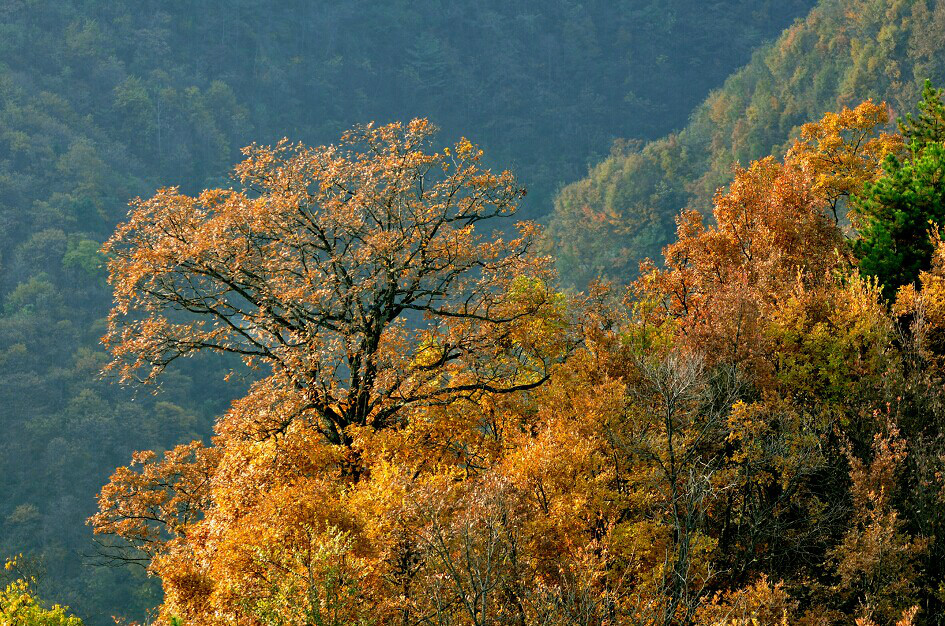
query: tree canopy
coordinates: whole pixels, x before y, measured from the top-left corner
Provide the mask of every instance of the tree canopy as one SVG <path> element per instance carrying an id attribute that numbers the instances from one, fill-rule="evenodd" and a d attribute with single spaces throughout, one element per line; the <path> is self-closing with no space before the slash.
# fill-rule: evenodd
<path id="1" fill-rule="evenodd" d="M 127 5 L 88 0 L 46 6 L 15 0 L 0 7 L 0 529 L 0 554 L 28 553 L 0 578 L 2 619 L 76 624 L 69 610 L 36 598 L 68 603 L 87 624 L 110 623 L 113 614 L 165 626 L 289 624 L 747 626 L 938 626 L 943 623 L 945 284 L 941 191 L 944 2 L 938 0 L 586 1 L 444 3 L 144 2 Z M 607 154 L 582 180 L 561 189 L 547 228 L 513 219 L 545 216 L 557 189 Z M 750 57 L 749 52 L 816 3 L 816 8 Z M 693 103 L 746 60 L 688 119 Z"/>
<path id="2" fill-rule="evenodd" d="M 211 189 L 191 198 L 170 187 L 148 200 L 136 200 L 129 218 L 104 247 L 116 300 L 105 341 L 115 358 L 110 365 L 122 379 L 157 377 L 170 362 L 202 350 L 239 354 L 250 366 L 264 364 L 273 372 L 256 392 L 295 398 L 296 410 L 274 417 L 273 428 L 283 430 L 296 413 L 317 415 L 318 429 L 334 444 L 351 444 L 350 427 L 385 428 L 405 406 L 446 403 L 483 392 L 506 393 L 534 388 L 548 379 L 552 363 L 567 351 L 567 326 L 561 300 L 551 290 L 550 260 L 533 254 L 533 226 L 521 223 L 516 238 L 484 238 L 481 232 L 493 218 L 513 215 L 524 192 L 507 170 L 497 175 L 479 165 L 483 152 L 466 140 L 436 153 L 429 150 L 433 129 L 427 120 L 417 119 L 406 125 L 366 126 L 344 134 L 339 145 L 314 149 L 283 142 L 274 147 L 250 146 L 234 174 L 242 189 Z M 554 342 L 535 342 L 525 330 L 540 318 L 563 334 Z"/>
<path id="3" fill-rule="evenodd" d="M 892 306 L 856 255 L 859 233 L 838 217 L 852 191 L 883 180 L 886 154 L 898 154 L 904 139 L 887 131 L 886 105 L 867 102 L 812 122 L 789 149 L 735 170 L 732 184 L 715 195 L 711 221 L 685 210 L 661 262 L 647 261 L 629 291 L 599 283 L 581 297 L 563 298 L 550 289 L 549 260 L 529 253 L 530 228 L 514 239 L 476 237 L 476 227 L 511 208 L 521 193 L 510 174 L 481 170 L 478 150 L 466 141 L 441 151 L 428 151 L 428 122 L 355 129 L 335 147 L 250 147 L 236 171 L 241 188 L 185 196 L 170 188 L 138 202 L 108 245 L 116 302 L 108 340 L 119 374 L 166 375 L 173 360 L 202 350 L 235 351 L 270 373 L 218 419 L 213 440 L 137 454 L 103 488 L 91 523 L 120 559 L 138 559 L 164 586 L 157 620 L 187 624 L 638 625 L 644 626 L 937 625 L 942 613 L 945 425 L 941 238 L 930 238 L 934 258 L 918 284 L 897 288 Z M 367 373 L 396 384 L 370 387 Z"/>

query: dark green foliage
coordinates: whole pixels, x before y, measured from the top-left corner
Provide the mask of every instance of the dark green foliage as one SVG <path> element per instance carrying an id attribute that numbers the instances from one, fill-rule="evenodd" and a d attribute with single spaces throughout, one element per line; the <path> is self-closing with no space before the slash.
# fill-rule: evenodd
<path id="1" fill-rule="evenodd" d="M 945 222 L 945 150 L 941 143 L 931 143 L 910 159 L 900 160 L 891 154 L 884 164 L 885 176 L 873 184 L 867 184 L 863 194 L 854 199 L 855 209 L 863 222 L 855 247 L 860 259 L 860 270 L 863 275 L 876 277 L 883 286 L 886 297 L 892 299 L 898 287 L 916 282 L 920 271 L 929 269 L 933 248 L 929 236 Z"/>
<path id="2" fill-rule="evenodd" d="M 904 137 L 908 140 L 915 150 L 921 151 L 930 143 L 942 143 L 945 139 L 945 102 L 943 102 L 943 90 L 934 88 L 931 81 L 927 79 L 923 88 L 922 99 L 917 106 L 919 112 L 916 117 L 911 113 L 906 114 L 905 118 L 899 121 L 899 128 Z"/>
<path id="3" fill-rule="evenodd" d="M 889 155 L 884 164 L 884 177 L 872 184 L 867 184 L 862 194 L 854 198 L 854 209 L 862 223 L 855 246 L 860 260 L 860 273 L 878 278 L 887 298 L 893 298 L 899 286 L 915 283 L 921 271 L 929 269 L 933 247 L 929 237 L 945 223 L 945 150 L 942 143 L 945 139 L 945 107 L 942 90 L 933 87 L 931 81 L 926 80 L 917 115 L 907 114 L 898 125 L 911 151 L 907 157 Z"/>

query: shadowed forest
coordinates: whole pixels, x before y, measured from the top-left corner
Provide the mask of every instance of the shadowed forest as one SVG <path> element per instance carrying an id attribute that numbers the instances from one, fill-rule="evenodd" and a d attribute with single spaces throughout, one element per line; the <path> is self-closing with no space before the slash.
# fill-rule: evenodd
<path id="1" fill-rule="evenodd" d="M 928 626 L 945 624 L 945 93 L 945 1 L 917 0 L 429 2 L 36 2 L 12 0 L 0 6 L 0 555 L 0 626 L 342 625 Z"/>

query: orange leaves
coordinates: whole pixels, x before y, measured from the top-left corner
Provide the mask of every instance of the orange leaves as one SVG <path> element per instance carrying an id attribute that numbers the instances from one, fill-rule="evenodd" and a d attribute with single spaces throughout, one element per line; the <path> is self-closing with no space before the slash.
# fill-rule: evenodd
<path id="1" fill-rule="evenodd" d="M 840 581 L 837 586 L 840 593 L 855 598 L 858 606 L 857 616 L 866 622 L 876 617 L 883 623 L 891 623 L 901 616 L 905 619 L 916 598 L 913 584 L 917 558 L 927 547 L 929 540 L 911 537 L 898 513 L 892 505 L 892 499 L 896 486 L 896 477 L 907 455 L 906 444 L 894 423 L 888 421 L 884 430 L 874 436 L 870 459 L 867 463 L 856 457 L 848 447 L 847 454 L 850 465 L 851 493 L 857 518 L 833 553 Z"/>
<path id="2" fill-rule="evenodd" d="M 651 265 L 642 266 L 643 277 L 636 283 L 637 294 L 645 301 L 663 303 L 663 321 L 674 320 L 686 342 L 715 356 L 740 361 L 752 357 L 761 345 L 765 317 L 776 315 L 786 299 L 804 292 L 828 293 L 834 283 L 833 274 L 850 265 L 840 229 L 826 212 L 836 210 L 838 199 L 852 192 L 877 172 L 881 158 L 899 145 L 895 137 L 874 132 L 877 125 L 888 122 L 886 108 L 867 102 L 854 109 L 827 115 L 821 122 L 807 125 L 783 164 L 770 157 L 753 163 L 746 169 L 737 168 L 730 188 L 717 193 L 714 203 L 714 226 L 706 226 L 699 212 L 686 211 L 677 218 L 678 241 L 665 248 L 666 269 L 658 270 Z"/>
<path id="3" fill-rule="evenodd" d="M 694 210 L 681 214 L 677 219 L 678 240 L 664 249 L 665 266 L 641 265 L 641 278 L 634 285 L 637 321 L 641 337 L 668 337 L 676 354 L 705 354 L 706 370 L 717 376 L 729 373 L 736 395 L 714 406 L 722 406 L 715 427 L 681 419 L 691 415 L 704 421 L 712 414 L 696 403 L 688 410 L 678 403 L 679 421 L 666 422 L 665 432 L 677 431 L 671 440 L 652 428 L 649 442 L 677 452 L 665 457 L 661 467 L 671 467 L 670 460 L 690 448 L 706 477 L 701 491 L 682 488 L 681 494 L 704 493 L 699 499 L 673 498 L 710 520 L 725 521 L 717 534 L 704 538 L 720 546 L 710 556 L 723 570 L 729 562 L 738 569 L 741 585 L 750 575 L 770 571 L 752 564 L 766 557 L 772 563 L 787 562 L 811 549 L 813 535 L 830 546 L 829 527 L 845 514 L 842 506 L 825 495 L 812 476 L 846 475 L 846 468 L 836 468 L 837 444 L 831 441 L 832 433 L 866 431 L 875 425 L 867 416 L 898 363 L 895 330 L 875 286 L 851 273 L 853 266 L 836 215 L 838 203 L 873 177 L 886 153 L 898 149 L 898 139 L 875 132 L 876 126 L 887 121 L 885 109 L 868 103 L 807 126 L 783 163 L 770 157 L 735 170 L 734 182 L 714 197 L 713 224 Z M 906 535 L 888 499 L 863 508 L 879 511 L 868 524 L 850 530 L 836 556 L 847 598 L 871 598 L 885 621 L 908 607 L 877 590 L 892 583 L 875 565 L 885 558 L 893 567 L 890 570 L 910 580 L 915 577 L 911 566 L 922 542 Z M 728 623 L 726 613 L 739 601 L 733 596 L 713 603 L 710 623 Z M 918 294 L 904 290 L 901 299 L 902 311 L 913 312 L 922 308 Z M 868 554 L 887 555 L 899 546 L 908 556 L 893 563 L 886 555 L 878 561 L 858 560 L 853 556 Z M 782 601 L 788 597 L 765 582 L 754 593 Z M 641 405 L 641 416 L 661 413 L 650 405 Z M 765 617 L 773 625 L 785 618 L 780 611 Z M 703 537 L 690 530 L 693 552 Z M 681 605 L 688 602 L 681 587 L 676 592 Z M 686 484 L 680 480 L 666 481 L 677 489 Z M 895 459 L 893 447 L 880 455 Z"/>
<path id="4" fill-rule="evenodd" d="M 317 414 L 323 434 L 335 443 L 348 443 L 347 427 L 386 424 L 400 408 L 423 402 L 443 402 L 472 393 L 512 391 L 542 383 L 561 349 L 530 340 L 518 331 L 525 317 L 553 310 L 550 261 L 531 252 L 536 233 L 534 226 L 522 226 L 518 238 L 485 238 L 477 224 L 514 211 L 523 193 L 510 173 L 495 174 L 480 167 L 481 151 L 464 138 L 448 154 L 428 151 L 434 129 L 426 119 L 408 123 L 358 127 L 344 134 L 338 146 L 311 148 L 283 140 L 273 147 L 249 145 L 235 171 L 242 190 L 212 189 L 191 199 L 174 188 L 160 190 L 151 200 L 136 200 L 129 218 L 106 245 L 116 298 L 105 341 L 114 358 L 110 368 L 124 379 L 152 379 L 177 358 L 202 351 L 229 352 L 272 369 L 271 388 L 300 394 L 299 410 Z M 444 347 L 441 356 L 431 364 L 411 353 L 431 340 Z M 512 298 L 512 282 L 522 276 L 534 282 L 533 298 Z M 448 171 L 436 165 L 449 161 Z"/>
<path id="5" fill-rule="evenodd" d="M 130 466 L 118 468 L 99 496 L 99 512 L 88 520 L 97 533 L 105 533 L 120 536 L 150 557 L 161 552 L 168 537 L 183 535 L 190 524 L 201 518 L 210 500 L 210 480 L 220 457 L 220 452 L 195 441 L 168 451 L 160 461 L 155 461 L 156 453 L 149 451 L 135 453 Z M 141 471 L 135 471 L 134 466 L 139 466 Z"/>
<path id="6" fill-rule="evenodd" d="M 706 227 L 697 211 L 686 211 L 678 219 L 678 241 L 665 248 L 666 268 L 661 270 L 646 266 L 641 267 L 643 275 L 635 287 L 641 299 L 662 302 L 665 320 L 679 320 L 681 333 L 690 342 L 715 358 L 723 356 L 737 360 L 750 356 L 752 338 L 759 332 L 760 317 L 779 297 L 798 288 L 823 282 L 842 258 L 837 256 L 841 245 L 840 233 L 822 213 L 823 202 L 812 190 L 806 176 L 795 167 L 768 158 L 754 163 L 747 169 L 738 169 L 730 189 L 717 194 L 714 207 L 715 226 Z"/>
<path id="7" fill-rule="evenodd" d="M 550 261 L 532 252 L 538 226 L 522 223 L 510 238 L 483 235 L 481 222 L 514 212 L 523 192 L 509 172 L 494 173 L 480 166 L 482 152 L 465 138 L 440 154 L 429 149 L 434 128 L 424 119 L 408 123 L 360 127 L 344 134 L 337 146 L 311 148 L 284 140 L 273 146 L 249 146 L 235 172 L 240 189 L 212 189 L 190 198 L 172 187 L 138 202 L 107 245 L 116 297 L 105 342 L 114 357 L 110 367 L 124 379 L 152 379 L 176 359 L 208 350 L 235 354 L 270 371 L 219 420 L 213 449 L 191 444 L 164 455 L 140 454 L 134 460 L 141 468 L 120 468 L 100 496 L 101 511 L 92 520 L 97 532 L 116 534 L 143 548 L 165 589 L 164 616 L 177 615 L 199 624 L 307 623 L 324 618 L 358 621 L 355 608 L 369 605 L 381 621 L 393 611 L 431 610 L 434 594 L 463 595 L 475 581 L 443 583 L 447 566 L 484 564 L 461 553 L 465 541 L 511 551 L 509 537 L 476 534 L 476 516 L 495 521 L 505 502 L 473 504 L 492 494 L 479 481 L 505 455 L 506 438 L 520 426 L 521 416 L 509 393 L 537 388 L 575 344 L 568 299 L 554 292 Z M 420 506 L 407 494 L 416 489 L 443 497 Z M 343 604 L 326 604 L 326 594 L 345 595 Z M 429 517 L 429 506 L 441 507 L 444 517 Z"/>
<path id="8" fill-rule="evenodd" d="M 845 437 L 868 449 L 874 400 L 890 396 L 900 357 L 893 327 L 874 284 L 852 276 L 841 230 L 828 213 L 851 180 L 888 147 L 869 133 L 881 112 L 863 106 L 807 128 L 786 163 L 768 158 L 737 169 L 731 187 L 715 196 L 713 221 L 692 210 L 677 217 L 678 241 L 666 248 L 663 268 L 648 263 L 624 302 L 598 284 L 580 307 L 581 349 L 576 351 L 575 302 L 554 290 L 548 261 L 530 251 L 538 228 L 527 222 L 509 237 L 483 237 L 479 223 L 514 209 L 521 194 L 510 175 L 480 168 L 480 150 L 465 140 L 439 154 L 429 151 L 429 122 L 361 127 L 344 135 L 339 146 L 314 149 L 284 141 L 274 147 L 251 146 L 237 170 L 242 190 L 211 190 L 191 199 L 169 189 L 140 204 L 110 244 L 112 280 L 121 286 L 107 337 L 115 362 L 126 377 L 205 349 L 233 352 L 270 369 L 218 422 L 213 449 L 193 443 L 160 456 L 142 452 L 103 489 L 95 530 L 120 535 L 143 547 L 165 589 L 163 616 L 178 615 L 195 624 L 340 623 L 613 623 L 783 626 L 799 606 L 788 591 L 810 584 L 802 599 L 814 609 L 861 602 L 863 619 L 897 617 L 910 602 L 916 562 L 926 542 L 909 534 L 892 499 L 906 455 L 906 443 L 892 427 L 878 436 L 866 461 L 842 455 Z M 938 323 L 940 258 L 919 292 L 903 290 L 898 305 L 902 313 Z"/>

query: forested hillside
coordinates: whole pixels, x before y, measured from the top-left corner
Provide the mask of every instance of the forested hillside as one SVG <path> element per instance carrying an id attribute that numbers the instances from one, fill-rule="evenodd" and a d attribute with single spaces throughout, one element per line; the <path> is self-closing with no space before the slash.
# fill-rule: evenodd
<path id="1" fill-rule="evenodd" d="M 94 548 L 83 520 L 95 510 L 94 494 L 133 449 L 162 449 L 209 434 L 212 424 L 239 392 L 238 382 L 222 383 L 215 362 L 188 363 L 169 372 L 159 393 L 123 388 L 97 377 L 107 358 L 99 345 L 111 295 L 99 250 L 136 195 L 148 196 L 159 186 L 175 184 L 188 191 L 224 184 L 242 145 L 288 137 L 313 143 L 330 142 L 355 123 L 429 116 L 447 138 L 468 135 L 485 146 L 490 163 L 513 167 L 529 191 L 521 215 L 546 215 L 556 186 L 580 175 L 607 150 L 614 137 L 654 138 L 682 125 L 688 112 L 761 44 L 808 10 L 813 0 L 712 2 L 686 0 L 603 2 L 247 2 L 34 2 L 13 0 L 0 5 L 0 475 L 0 554 L 24 553 L 45 596 L 70 605 L 91 624 L 109 624 L 109 614 L 137 615 L 160 600 L 155 586 L 133 570 L 89 567 Z"/>
<path id="2" fill-rule="evenodd" d="M 714 191 L 732 179 L 732 165 L 760 158 L 781 147 L 797 132 L 799 126 L 843 105 L 850 105 L 868 98 L 886 102 L 895 116 L 906 113 L 918 99 L 923 80 L 944 81 L 945 3 L 935 0 L 823 0 L 806 18 L 786 30 L 778 40 L 756 52 L 749 64 L 732 76 L 696 110 L 686 128 L 651 143 L 617 142 L 611 156 L 593 167 L 586 178 L 563 189 L 556 199 L 550 234 L 563 276 L 578 286 L 603 275 L 624 282 L 634 279 L 640 260 L 659 257 L 661 247 L 673 239 L 676 214 L 685 206 L 709 212 Z"/>

